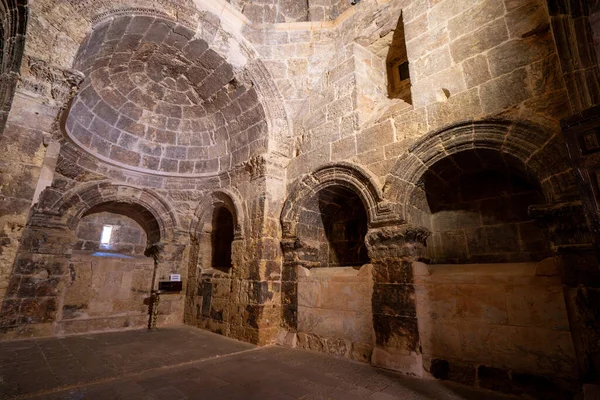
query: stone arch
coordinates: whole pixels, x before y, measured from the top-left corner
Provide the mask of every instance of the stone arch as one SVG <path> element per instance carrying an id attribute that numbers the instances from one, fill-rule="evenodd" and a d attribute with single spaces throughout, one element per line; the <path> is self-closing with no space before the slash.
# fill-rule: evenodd
<path id="1" fill-rule="evenodd" d="M 550 203 L 573 197 L 576 193 L 573 171 L 569 164 L 564 143 L 559 128 L 553 131 L 527 121 L 498 120 L 468 121 L 447 127 L 427 135 L 415 143 L 398 161 L 386 180 L 385 189 L 386 198 L 396 202 L 399 206 L 398 212 L 406 219 L 406 207 L 411 194 L 418 186 L 419 180 L 430 167 L 446 157 L 468 150 L 483 149 L 511 155 L 518 160 L 533 174 L 541 185 L 546 202 Z"/>
<path id="2" fill-rule="evenodd" d="M 50 296 L 41 300 L 45 307 L 39 312 L 33 309 L 25 311 L 12 305 L 25 303 L 34 299 L 38 302 L 37 296 L 29 297 L 17 294 L 13 297 L 4 301 L 2 313 L 7 313 L 9 322 L 19 329 L 20 324 L 43 323 L 54 323 L 53 332 L 59 333 L 64 328 L 58 320 L 59 314 L 60 299 L 70 277 L 64 273 L 72 264 L 73 251 L 77 241 L 76 233 L 78 224 L 84 216 L 105 211 L 129 216 L 146 231 L 147 241 L 145 255 L 154 259 L 149 261 L 150 277 L 152 263 L 163 274 L 176 271 L 180 263 L 183 247 L 178 244 L 175 230 L 178 225 L 177 219 L 167 203 L 152 191 L 124 184 L 114 184 L 108 181 L 102 181 L 82 185 L 71 190 L 47 206 L 38 206 L 26 227 L 14 265 L 11 281 L 13 285 L 18 285 L 23 276 L 32 277 L 40 267 L 48 271 L 48 280 L 55 285 Z M 138 323 L 143 324 L 147 317 L 143 316 Z M 30 265 L 36 268 L 22 268 Z"/>
<path id="3" fill-rule="evenodd" d="M 134 211 L 134 215 L 139 219 L 140 225 L 149 227 L 148 238 L 149 244 L 157 243 L 171 238 L 175 229 L 178 225 L 177 218 L 166 201 L 150 190 L 122 184 L 113 184 L 106 181 L 77 188 L 67 193 L 49 209 L 56 210 L 63 221 L 70 229 L 74 229 L 81 218 L 86 215 L 99 210 L 106 211 L 113 211 L 119 207 Z"/>
<path id="4" fill-rule="evenodd" d="M 222 310 L 222 313 L 210 313 L 213 298 L 212 289 L 213 285 L 222 284 L 227 281 L 231 286 L 232 277 L 239 275 L 244 244 L 244 230 L 245 213 L 242 201 L 234 189 L 216 189 L 203 197 L 196 209 L 189 228 L 190 240 L 190 255 L 188 263 L 187 281 L 184 311 L 184 322 L 191 325 L 208 327 L 214 324 L 224 327 L 229 319 L 229 309 Z M 220 225 L 220 221 L 214 218 L 224 210 L 233 218 L 233 237 L 229 236 L 231 227 L 227 225 Z M 214 263 L 216 259 L 226 259 L 227 265 Z M 215 236 L 219 232 L 227 232 L 226 238 Z M 226 302 L 233 301 L 228 297 L 231 293 L 225 293 Z M 219 239 L 224 239 L 224 243 L 218 243 Z"/>
<path id="5" fill-rule="evenodd" d="M 359 166 L 342 162 L 326 164 L 301 178 L 292 186 L 280 216 L 283 232 L 282 246 L 283 256 L 282 279 L 282 311 L 284 328 L 300 337 L 310 336 L 314 343 L 302 343 L 303 347 L 319 350 L 325 342 L 339 340 L 361 349 L 357 354 L 358 359 L 368 361 L 373 346 L 371 308 L 371 298 L 362 296 L 355 299 L 363 314 L 348 316 L 358 328 L 355 335 L 342 330 L 327 331 L 321 323 L 309 324 L 319 310 L 298 293 L 305 293 L 307 281 L 318 290 L 326 291 L 330 282 L 336 281 L 335 273 L 347 274 L 356 290 L 368 291 L 371 286 L 371 258 L 367 248 L 365 239 L 370 231 L 378 227 L 402 223 L 395 211 L 393 205 L 384 199 L 380 183 L 377 178 Z M 327 318 L 336 319 L 340 310 L 333 305 Z M 341 296 L 341 293 L 331 292 L 331 296 Z M 331 285 L 331 289 L 343 287 L 339 285 Z"/>
<path id="6" fill-rule="evenodd" d="M 2 0 L 0 3 L 0 18 L 1 22 L 0 27 L 0 137 L 2 135 L 8 114 L 10 110 L 15 89 L 18 79 L 18 74 L 24 49 L 28 15 L 28 8 L 26 0 Z"/>
<path id="7" fill-rule="evenodd" d="M 340 162 L 325 165 L 306 175 L 297 181 L 290 191 L 282 210 L 281 217 L 284 238 L 296 238 L 296 229 L 302 204 L 322 189 L 333 186 L 341 186 L 354 192 L 360 197 L 367 213 L 369 227 L 374 227 L 400 221 L 395 211 L 393 205 L 385 199 L 377 177 L 361 167 L 350 163 Z"/>
<path id="8" fill-rule="evenodd" d="M 244 235 L 244 226 L 245 214 L 242 203 L 239 196 L 233 191 L 229 189 L 217 189 L 202 199 L 195 211 L 194 216 L 190 225 L 190 234 L 193 238 L 197 238 L 202 225 L 212 213 L 213 209 L 219 206 L 223 206 L 233 215 L 234 223 L 234 229 L 235 239 L 243 239 Z"/>

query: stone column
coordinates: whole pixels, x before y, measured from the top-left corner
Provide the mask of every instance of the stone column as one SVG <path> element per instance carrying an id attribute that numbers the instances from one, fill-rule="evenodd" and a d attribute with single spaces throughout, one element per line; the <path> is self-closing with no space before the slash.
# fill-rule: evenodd
<path id="1" fill-rule="evenodd" d="M 238 333 L 231 334 L 236 338 L 262 345 L 274 343 L 278 334 L 281 317 L 281 280 L 282 268 L 280 244 L 281 233 L 279 219 L 285 193 L 285 168 L 287 161 L 285 157 L 272 154 L 265 154 L 251 158 L 243 165 L 250 179 L 245 198 L 248 211 L 244 253 L 236 251 L 241 258 L 238 263 L 240 266 L 235 272 L 239 287 L 234 300 L 238 309 L 231 315 L 241 315 L 241 320 L 232 322 L 232 329 L 237 329 Z M 243 275 L 236 275 L 239 270 Z"/>
<path id="2" fill-rule="evenodd" d="M 597 323 L 600 319 L 600 270 L 597 257 L 597 250 L 594 245 L 594 236 L 589 228 L 581 202 L 575 201 L 550 205 L 530 206 L 529 211 L 530 216 L 542 227 L 546 230 L 560 270 L 571 333 L 576 351 L 581 377 L 584 383 L 597 380 L 597 375 L 600 370 L 600 328 Z"/>
<path id="3" fill-rule="evenodd" d="M 36 214 L 25 229 L 21 239 L 21 244 L 16 257 L 7 292 L 2 305 L 0 321 L 0 327 L 7 338 L 51 335 L 53 331 L 52 323 L 60 319 L 62 305 L 61 296 L 64 287 L 71 278 L 70 259 L 72 249 L 76 240 L 74 232 L 65 224 L 55 220 L 52 215 Z"/>
<path id="4" fill-rule="evenodd" d="M 282 284 L 282 325 L 285 331 L 289 334 L 297 333 L 298 291 L 298 286 L 297 277 L 298 267 L 303 267 L 308 268 L 320 266 L 320 262 L 314 261 L 318 259 L 318 249 L 309 246 L 297 238 L 282 239 L 281 246 L 283 253 Z M 279 339 L 280 344 L 293 345 L 291 337 L 286 335 L 287 339 L 282 336 Z"/>
<path id="5" fill-rule="evenodd" d="M 376 343 L 371 360 L 372 365 L 422 377 L 423 366 L 416 310 L 416 303 L 413 270 L 413 263 L 418 260 L 430 233 L 427 229 L 406 225 L 370 229 L 366 236 L 366 243 L 373 268 L 374 288 L 372 301 L 373 323 L 376 339 Z"/>

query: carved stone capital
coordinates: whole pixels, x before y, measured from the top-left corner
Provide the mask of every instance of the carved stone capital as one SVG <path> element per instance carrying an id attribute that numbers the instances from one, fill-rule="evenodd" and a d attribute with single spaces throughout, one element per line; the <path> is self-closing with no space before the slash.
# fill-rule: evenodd
<path id="1" fill-rule="evenodd" d="M 309 269 L 313 267 L 320 266 L 318 259 L 319 250 L 315 247 L 311 246 L 305 242 L 297 238 L 290 238 L 281 240 L 281 246 L 285 262 L 291 263 L 289 262 L 295 263 Z"/>
<path id="2" fill-rule="evenodd" d="M 45 98 L 48 101 L 62 107 L 70 101 L 75 95 L 84 79 L 84 75 L 79 71 L 69 69 L 65 70 L 49 64 L 45 61 L 31 56 L 26 56 L 24 60 L 25 62 L 22 69 L 20 88 L 35 95 Z"/>
<path id="3" fill-rule="evenodd" d="M 251 181 L 262 177 L 269 176 L 283 179 L 283 172 L 289 160 L 285 157 L 274 154 L 261 154 L 251 158 L 243 164 L 243 168 L 250 174 Z"/>
<path id="4" fill-rule="evenodd" d="M 365 242 L 371 258 L 374 259 L 385 257 L 395 257 L 403 259 L 412 258 L 417 259 L 422 249 L 426 246 L 426 241 L 431 233 L 428 229 L 407 224 L 402 225 L 390 226 L 370 229 L 366 235 Z"/>
<path id="5" fill-rule="evenodd" d="M 534 205 L 529 207 L 529 214 L 531 218 L 535 220 L 538 225 L 545 230 L 551 242 L 554 249 L 558 251 L 566 249 L 588 249 L 593 247 L 594 239 L 593 235 L 589 228 L 582 203 L 577 201 L 548 205 Z"/>

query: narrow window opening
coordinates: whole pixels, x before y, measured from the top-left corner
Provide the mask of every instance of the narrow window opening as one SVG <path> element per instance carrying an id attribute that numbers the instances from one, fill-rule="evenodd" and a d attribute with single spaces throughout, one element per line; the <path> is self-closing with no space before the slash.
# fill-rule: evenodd
<path id="1" fill-rule="evenodd" d="M 110 225 L 104 225 L 102 230 L 101 239 L 101 244 L 104 245 L 108 245 L 110 242 L 113 227 Z"/>
<path id="2" fill-rule="evenodd" d="M 400 79 L 400 81 L 404 81 L 408 79 L 410 79 L 408 61 L 406 61 L 399 65 L 398 68 Z"/>
<path id="3" fill-rule="evenodd" d="M 412 105 L 409 63 L 407 53 L 403 19 L 402 15 L 400 15 L 390 46 L 386 60 L 386 65 L 388 81 L 388 97 L 403 100 Z"/>
<path id="4" fill-rule="evenodd" d="M 232 244 L 234 237 L 234 223 L 232 214 L 226 207 L 218 207 L 213 214 L 212 248 L 212 266 L 213 268 L 225 271 L 229 271 L 232 265 L 232 259 L 231 254 L 232 248 Z"/>

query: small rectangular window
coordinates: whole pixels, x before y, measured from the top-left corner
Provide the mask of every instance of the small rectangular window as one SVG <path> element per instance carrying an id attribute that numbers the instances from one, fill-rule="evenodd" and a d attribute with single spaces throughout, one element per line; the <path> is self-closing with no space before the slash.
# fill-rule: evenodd
<path id="1" fill-rule="evenodd" d="M 409 65 L 408 61 L 406 61 L 399 65 L 398 67 L 400 79 L 402 81 L 406 80 L 410 78 L 409 71 Z"/>
<path id="2" fill-rule="evenodd" d="M 113 227 L 109 225 L 105 225 L 103 228 L 101 236 L 101 244 L 105 244 L 105 245 L 110 243 L 111 236 Z"/>

